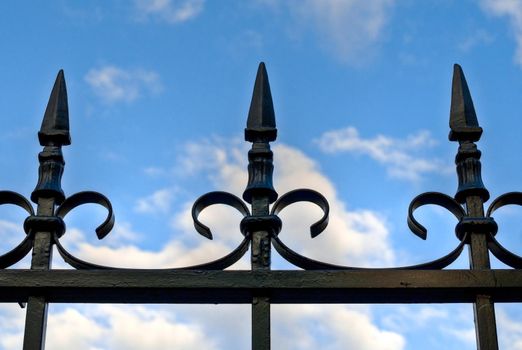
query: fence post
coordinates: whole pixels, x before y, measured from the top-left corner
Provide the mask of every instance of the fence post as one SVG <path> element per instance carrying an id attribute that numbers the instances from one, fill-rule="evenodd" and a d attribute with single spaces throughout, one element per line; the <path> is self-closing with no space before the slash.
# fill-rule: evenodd
<path id="1" fill-rule="evenodd" d="M 49 270 L 51 266 L 53 239 L 55 232 L 64 229 L 63 221 L 55 216 L 55 207 L 64 201 L 65 197 L 61 185 L 61 179 L 65 163 L 63 157 L 61 146 L 70 144 L 69 123 L 67 93 L 63 71 L 61 69 L 56 79 L 45 113 L 40 131 L 38 135 L 40 144 L 45 148 L 39 155 L 39 176 L 38 183 L 31 195 L 31 200 L 37 204 L 37 211 L 36 216 L 31 216 L 26 222 L 30 235 L 34 235 L 31 265 L 31 270 Z M 30 296 L 28 299 L 23 348 L 25 350 L 43 350 L 45 346 L 45 336 L 48 306 L 44 296 Z"/>
<path id="2" fill-rule="evenodd" d="M 269 206 L 276 200 L 278 195 L 272 185 L 273 163 L 273 154 L 268 143 L 275 140 L 277 135 L 273 105 L 269 83 L 265 65 L 261 63 L 258 69 L 245 132 L 245 140 L 253 143 L 252 147 L 248 154 L 249 163 L 248 168 L 248 185 L 243 194 L 243 199 L 252 205 L 252 223 L 257 223 L 251 226 L 251 264 L 252 270 L 269 270 L 271 261 L 271 242 L 273 217 L 269 217 Z M 252 302 L 252 350 L 270 350 L 270 300 L 268 295 L 254 295 Z"/>
<path id="3" fill-rule="evenodd" d="M 483 222 L 487 224 L 490 219 L 485 218 L 483 205 L 489 198 L 489 193 L 481 180 L 481 165 L 480 161 L 481 153 L 477 148 L 475 142 L 480 139 L 483 129 L 479 126 L 472 100 L 462 69 L 459 65 L 454 65 L 450 119 L 450 141 L 459 141 L 459 148 L 455 160 L 459 180 L 459 184 L 455 199 L 460 203 L 465 204 L 466 210 L 466 219 L 471 222 L 479 223 Z M 474 311 L 477 345 L 478 350 L 498 350 L 498 345 L 494 306 L 490 296 L 478 294 L 474 304 Z M 490 264 L 488 246 L 488 230 L 480 230 L 479 225 L 470 225 L 469 231 L 466 232 L 469 246 L 470 266 L 472 270 L 485 270 L 490 269 Z"/>

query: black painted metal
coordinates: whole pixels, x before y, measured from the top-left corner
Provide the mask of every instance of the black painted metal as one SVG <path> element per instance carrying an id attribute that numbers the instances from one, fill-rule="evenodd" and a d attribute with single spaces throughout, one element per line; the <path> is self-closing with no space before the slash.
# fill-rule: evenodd
<path id="1" fill-rule="evenodd" d="M 484 214 L 484 203 L 490 196 L 481 178 L 480 152 L 475 144 L 482 134 L 467 84 L 460 66 L 454 65 L 449 139 L 460 143 L 455 160 L 459 186 L 454 197 L 436 192 L 426 192 L 413 199 L 408 210 L 408 225 L 412 232 L 424 240 L 428 232 L 414 217 L 415 209 L 425 205 L 438 205 L 448 210 L 459 220 L 454 232 L 460 242 L 450 253 L 436 260 L 413 266 L 373 269 L 329 264 L 311 259 L 294 251 L 279 238 L 282 222 L 277 215 L 286 207 L 300 201 L 312 202 L 322 209 L 323 217 L 309 228 L 312 239 L 320 234 L 328 225 L 329 203 L 319 192 L 308 189 L 296 189 L 279 197 L 273 186 L 273 155 L 269 143 L 276 140 L 277 134 L 274 109 L 265 65 L 261 63 L 258 70 L 245 133 L 245 140 L 253 143 L 248 155 L 248 183 L 242 197 L 252 208 L 234 194 L 223 192 L 209 192 L 195 201 L 192 212 L 195 230 L 208 239 L 213 239 L 211 229 L 199 221 L 199 214 L 208 206 L 219 204 L 231 205 L 243 215 L 239 230 L 244 238 L 238 247 L 220 259 L 195 266 L 152 270 L 124 269 L 98 265 L 78 259 L 61 245 L 60 238 L 67 232 L 63 219 L 72 209 L 87 203 L 99 204 L 107 209 L 107 217 L 95 231 L 100 240 L 111 231 L 115 220 L 110 200 L 96 192 L 80 192 L 67 197 L 61 188 L 61 179 L 65 164 L 60 147 L 70 144 L 67 94 L 63 71 L 59 72 L 37 137 L 44 148 L 40 155 L 39 179 L 30 199 L 37 204 L 36 214 L 31 203 L 22 195 L 9 191 L 0 191 L 0 204 L 14 204 L 29 214 L 24 223 L 25 237 L 17 247 L 0 256 L 0 302 L 16 302 L 27 306 L 26 324 L 23 349 L 28 350 L 44 350 L 48 303 L 80 302 L 87 303 L 244 303 L 252 304 L 252 350 L 270 350 L 270 305 L 274 303 L 474 303 L 477 345 L 480 350 L 498 350 L 494 302 L 522 302 L 522 258 L 503 247 L 495 238 L 498 227 L 492 216 L 497 209 L 507 205 L 522 205 L 522 192 L 509 192 L 495 199 Z M 271 271 L 271 246 L 287 261 L 305 271 Z M 469 249 L 470 270 L 442 270 L 458 258 L 466 245 Z M 251 271 L 224 271 L 244 255 L 251 248 Z M 68 264 L 77 270 L 55 270 L 51 269 L 53 245 Z M 31 270 L 6 269 L 24 258 L 32 250 Z M 508 270 L 490 269 L 489 252 L 513 269 Z"/>

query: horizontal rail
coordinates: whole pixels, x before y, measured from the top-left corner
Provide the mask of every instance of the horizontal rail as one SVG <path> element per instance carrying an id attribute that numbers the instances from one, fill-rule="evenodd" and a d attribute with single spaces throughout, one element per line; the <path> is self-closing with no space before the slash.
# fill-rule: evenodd
<path id="1" fill-rule="evenodd" d="M 474 302 L 477 295 L 489 295 L 496 302 L 522 302 L 522 270 L 423 270 L 415 271 L 378 269 L 351 271 L 212 271 L 102 270 L 81 271 L 67 270 L 34 271 L 28 270 L 0 270 L 0 302 L 26 302 L 29 296 L 43 296 L 47 302 L 64 303 L 252 303 L 252 297 L 259 295 L 269 296 L 271 303 L 457 303 Z"/>

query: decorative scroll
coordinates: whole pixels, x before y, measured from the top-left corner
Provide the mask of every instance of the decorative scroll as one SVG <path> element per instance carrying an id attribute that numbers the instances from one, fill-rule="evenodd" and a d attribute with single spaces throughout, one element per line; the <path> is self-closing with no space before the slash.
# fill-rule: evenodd
<path id="1" fill-rule="evenodd" d="M 493 253 L 494 256 L 505 264 L 514 268 L 518 269 L 522 268 L 522 257 L 516 254 L 511 252 L 505 248 L 497 241 L 493 235 L 489 236 L 488 245 L 489 250 Z M 490 217 L 493 212 L 500 208 L 504 206 L 511 205 L 517 205 L 522 206 L 522 192 L 509 192 L 498 197 L 491 203 L 487 211 L 487 216 Z"/>
<path id="2" fill-rule="evenodd" d="M 8 252 L 0 256 L 0 269 L 6 268 L 15 264 L 24 258 L 30 251 L 32 247 L 33 236 L 27 233 L 25 237 L 20 244 Z M 11 204 L 20 207 L 26 211 L 30 216 L 34 215 L 34 210 L 30 202 L 26 198 L 19 194 L 15 192 L 9 191 L 0 191 L 0 205 L 7 204 Z"/>
<path id="3" fill-rule="evenodd" d="M 110 201 L 103 195 L 97 192 L 89 191 L 83 191 L 75 194 L 65 199 L 65 201 L 60 205 L 56 211 L 56 216 L 57 216 L 63 219 L 69 212 L 75 208 L 84 204 L 98 204 L 106 208 L 108 211 L 107 217 L 103 223 L 96 228 L 96 233 L 99 239 L 103 239 L 113 228 L 115 219 Z"/>
<path id="4" fill-rule="evenodd" d="M 39 154 L 38 182 L 30 197 L 37 207 L 35 211 L 29 200 L 16 192 L 0 191 L 0 204 L 10 204 L 23 208 L 28 214 L 23 225 L 26 236 L 15 248 L 0 256 L 0 269 L 8 268 L 23 259 L 32 250 L 31 272 L 20 270 L 6 272 L 3 280 L 9 280 L 12 273 L 25 283 L 15 282 L 2 290 L 8 301 L 27 305 L 27 313 L 24 349 L 44 349 L 48 302 L 68 301 L 72 295 L 76 301 L 130 301 L 121 295 L 116 299 L 112 293 L 123 293 L 134 296 L 133 302 L 139 301 L 146 294 L 145 302 L 167 302 L 171 300 L 185 302 L 249 302 L 252 307 L 252 349 L 266 349 L 270 348 L 270 304 L 276 302 L 301 302 L 305 300 L 316 302 L 359 302 L 366 300 L 361 294 L 375 294 L 368 299 L 372 302 L 389 302 L 389 299 L 372 299 L 376 296 L 393 296 L 392 302 L 425 302 L 442 301 L 474 302 L 478 349 L 498 349 L 495 320 L 494 301 L 511 301 L 521 281 L 510 282 L 514 271 L 502 271 L 508 278 L 498 279 L 500 271 L 490 269 L 490 252 L 504 263 L 516 269 L 522 269 L 522 257 L 507 250 L 494 238 L 499 228 L 492 215 L 498 209 L 508 205 L 522 205 L 522 192 L 512 192 L 501 195 L 493 201 L 484 216 L 484 204 L 490 197 L 481 176 L 481 153 L 476 144 L 482 134 L 469 89 L 461 67 L 454 65 L 448 139 L 459 143 L 455 163 L 458 182 L 457 191 L 453 197 L 437 192 L 426 192 L 414 198 L 408 207 L 407 224 L 411 231 L 423 240 L 427 238 L 427 230 L 414 216 L 415 210 L 426 205 L 437 205 L 452 213 L 458 221 L 454 230 L 459 243 L 451 252 L 440 258 L 416 265 L 386 268 L 377 270 L 408 270 L 399 274 L 391 273 L 355 273 L 355 285 L 349 286 L 352 273 L 335 274 L 335 280 L 339 275 L 343 283 L 325 277 L 333 270 L 371 270 L 367 268 L 332 264 L 311 259 L 296 252 L 281 240 L 282 222 L 278 215 L 285 208 L 298 202 L 310 202 L 322 209 L 322 217 L 309 227 L 312 240 L 327 228 L 330 211 L 329 203 L 323 195 L 311 189 L 296 189 L 279 197 L 273 182 L 274 162 L 270 143 L 277 139 L 276 119 L 266 67 L 262 62 L 258 68 L 244 135 L 251 147 L 248 153 L 248 181 L 241 198 L 226 192 L 209 192 L 195 201 L 191 212 L 196 232 L 208 239 L 214 239 L 211 229 L 200 221 L 200 214 L 209 206 L 223 204 L 238 210 L 243 217 L 238 226 L 243 241 L 232 251 L 219 259 L 192 266 L 160 269 L 144 269 L 137 279 L 156 271 L 192 270 L 179 280 L 187 283 L 172 285 L 172 279 L 162 286 L 148 287 L 148 281 L 133 287 L 127 279 L 119 284 L 114 281 L 129 273 L 110 273 L 108 282 L 93 288 L 99 273 L 90 274 L 82 287 L 77 286 L 81 273 L 72 272 L 63 284 L 63 272 L 51 272 L 53 245 L 67 264 L 77 269 L 98 270 L 138 270 L 100 265 L 80 259 L 67 250 L 59 240 L 67 231 L 64 219 L 69 212 L 84 204 L 97 204 L 107 209 L 107 216 L 95 230 L 98 240 L 106 237 L 114 227 L 115 219 L 111 202 L 102 194 L 90 191 L 80 192 L 67 197 L 60 185 L 65 166 L 62 147 L 71 144 L 66 83 L 63 71 L 59 72 L 53 87 L 38 136 L 42 150 Z M 252 280 L 240 287 L 228 273 L 218 273 L 224 284 L 210 283 L 207 288 L 200 282 L 209 276 L 215 282 L 216 273 L 203 273 L 199 270 L 224 270 L 243 258 L 250 249 L 250 272 L 239 274 Z M 292 273 L 294 280 L 287 284 L 285 274 L 270 272 L 272 247 L 287 261 L 296 267 L 307 270 L 325 270 L 325 273 Z M 451 272 L 422 273 L 411 270 L 444 269 L 458 258 L 467 244 L 469 248 L 470 270 L 455 275 Z M 221 296 L 216 299 L 206 297 L 219 290 Z M 443 295 L 452 295 L 454 290 L 458 298 L 439 298 Z M 418 284 L 418 280 L 431 280 L 428 284 Z M 448 282 L 448 277 L 453 275 L 458 281 Z M 85 299 L 88 294 L 96 294 L 93 299 Z M 303 276 L 308 276 L 309 283 L 303 283 Z M 175 291 L 174 300 L 167 293 Z M 380 278 L 389 280 L 380 285 Z M 194 300 L 189 294 L 199 294 Z M 143 293 L 144 287 L 152 293 Z M 379 289 L 379 294 L 369 292 Z M 136 275 L 130 281 L 137 282 Z"/>
<path id="5" fill-rule="evenodd" d="M 414 210 L 421 206 L 429 204 L 439 205 L 447 209 L 452 213 L 460 220 L 465 214 L 463 208 L 452 198 L 444 194 L 433 192 L 429 192 L 418 196 L 413 200 L 409 207 L 408 224 L 413 233 L 426 240 L 427 230 L 420 224 L 416 220 L 413 215 Z M 274 247 L 279 254 L 286 260 L 296 266 L 306 270 L 344 270 L 367 269 L 369 268 L 356 267 L 332 264 L 319 261 L 305 257 L 294 251 L 287 246 L 280 240 L 278 236 L 272 238 Z M 464 238 L 457 247 L 450 253 L 438 259 L 428 262 L 416 265 L 386 268 L 384 269 L 410 269 L 414 270 L 427 269 L 441 269 L 447 267 L 459 257 L 466 243 Z M 328 209 L 328 204 L 324 198 L 318 192 L 307 190 L 310 192 L 321 197 L 321 203 L 327 207 L 322 207 L 325 215 L 316 225 L 327 221 Z M 283 207 L 296 201 L 288 199 Z M 298 197 L 291 193 L 291 198 Z M 277 202 L 273 210 L 281 211 L 276 209 Z M 312 237 L 315 237 L 312 232 Z"/>
<path id="6" fill-rule="evenodd" d="M 250 213 L 248 208 L 243 201 L 236 196 L 227 192 L 215 191 L 206 194 L 197 199 L 192 208 L 192 218 L 194 222 L 195 228 L 201 235 L 209 239 L 213 239 L 213 237 L 210 229 L 199 221 L 198 216 L 204 209 L 212 205 L 221 204 L 230 206 L 236 209 L 245 217 L 251 214 Z"/>
<path id="7" fill-rule="evenodd" d="M 308 258 L 296 252 L 283 242 L 279 235 L 284 225 L 278 215 L 285 208 L 298 202 L 310 202 L 322 209 L 322 217 L 309 227 L 312 240 L 327 228 L 330 210 L 327 198 L 312 189 L 296 189 L 279 197 L 273 185 L 273 154 L 269 144 L 277 138 L 276 120 L 266 66 L 262 62 L 258 69 L 245 131 L 245 140 L 253 144 L 248 154 L 248 181 L 242 199 L 230 193 L 218 191 L 208 193 L 200 197 L 194 202 L 191 213 L 195 229 L 201 236 L 213 240 L 212 230 L 199 220 L 199 216 L 209 206 L 222 204 L 234 208 L 243 216 L 238 230 L 243 236 L 243 240 L 233 251 L 221 258 L 200 265 L 160 270 L 209 270 L 226 269 L 243 257 L 250 248 L 252 269 L 270 269 L 271 245 L 286 260 L 297 267 L 309 270 L 351 270 L 365 268 L 331 264 Z M 77 269 L 122 269 L 87 262 L 74 256 L 61 244 L 60 239 L 67 231 L 63 220 L 69 212 L 84 204 L 98 204 L 107 210 L 107 218 L 94 230 L 99 240 L 107 236 L 113 228 L 115 219 L 111 202 L 102 194 L 90 191 L 80 192 L 66 197 L 61 187 L 61 180 L 65 164 L 61 148 L 70 144 L 68 103 L 63 71 L 59 71 L 38 136 L 43 149 L 39 156 L 40 165 L 38 182 L 30 198 L 38 205 L 37 215 L 28 199 L 12 191 L 0 191 L 0 204 L 11 204 L 22 208 L 29 214 L 24 223 L 25 237 L 20 244 L 10 251 L 0 256 L 0 268 L 6 268 L 18 262 L 29 253 L 40 236 L 42 243 L 38 248 L 36 269 L 49 269 L 50 254 L 45 255 L 54 244 L 66 263 Z M 455 227 L 455 233 L 460 243 L 449 253 L 438 259 L 412 266 L 392 267 L 388 269 L 443 269 L 455 261 L 460 255 L 465 245 L 473 245 L 471 237 L 481 240 L 499 260 L 514 268 L 522 268 L 522 258 L 503 247 L 495 238 L 498 227 L 491 214 L 505 205 L 522 205 L 522 192 L 511 192 L 500 196 L 492 202 L 484 216 L 483 204 L 490 197 L 481 177 L 481 154 L 476 145 L 482 134 L 464 75 L 460 66 L 456 65 L 454 70 L 450 116 L 450 140 L 459 142 L 459 146 L 455 162 L 458 178 L 458 189 L 454 197 L 438 192 L 426 192 L 414 198 L 408 207 L 407 224 L 411 231 L 423 240 L 427 239 L 427 230 L 414 216 L 415 210 L 426 205 L 437 205 L 452 213 L 458 221 Z M 488 256 L 471 258 L 472 268 L 482 268 L 479 261 L 489 263 Z"/>
<path id="8" fill-rule="evenodd" d="M 310 231 L 311 237 L 314 238 L 320 234 L 328 226 L 329 212 L 329 204 L 325 197 L 315 191 L 308 189 L 297 189 L 287 193 L 279 198 L 274 204 L 271 211 L 272 215 L 276 215 L 286 207 L 297 202 L 301 202 L 304 201 L 313 203 L 319 206 L 323 211 L 323 217 L 318 221 L 312 225 L 311 224 Z"/>
<path id="9" fill-rule="evenodd" d="M 106 220 L 95 230 L 99 239 L 103 239 L 110 231 L 114 224 L 114 216 L 111 203 L 106 197 L 96 192 L 80 192 L 66 199 L 60 207 L 56 210 L 56 215 L 63 218 L 70 211 L 76 207 L 88 203 L 99 204 L 103 206 L 109 211 Z M 248 209 L 240 199 L 226 192 L 213 192 L 200 197 L 193 206 L 192 214 L 199 232 L 207 238 L 212 239 L 212 235 L 210 229 L 198 220 L 199 213 L 207 207 L 214 204 L 227 204 L 234 207 L 245 215 L 249 214 Z M 240 259 L 248 250 L 249 239 L 245 237 L 238 247 L 229 254 L 219 259 L 206 263 L 187 267 L 159 269 L 162 270 L 215 270 L 224 269 L 232 265 Z M 66 250 L 60 242 L 57 234 L 54 239 L 58 252 L 68 264 L 77 269 L 107 269 L 126 270 L 127 268 L 112 267 L 91 263 L 78 258 Z"/>

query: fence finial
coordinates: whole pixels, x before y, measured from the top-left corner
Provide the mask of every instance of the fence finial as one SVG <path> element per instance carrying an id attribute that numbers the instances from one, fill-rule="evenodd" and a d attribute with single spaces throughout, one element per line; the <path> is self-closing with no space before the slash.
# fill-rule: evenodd
<path id="1" fill-rule="evenodd" d="M 38 134 L 39 140 L 41 145 L 44 146 L 51 144 L 60 145 L 70 145 L 71 142 L 69 130 L 69 123 L 68 102 L 66 86 L 63 70 L 60 70 L 58 74 L 52 90 L 42 123 L 41 128 Z"/>
<path id="2" fill-rule="evenodd" d="M 455 198 L 459 203 L 465 203 L 468 197 L 479 196 L 483 202 L 489 200 L 489 193 L 482 182 L 481 173 L 481 163 L 480 161 L 481 153 L 477 148 L 475 142 L 479 140 L 482 133 L 482 129 L 478 123 L 470 92 L 461 67 L 455 63 L 452 85 L 452 93 L 450 113 L 450 130 L 449 137 L 450 141 L 459 141 L 459 148 L 455 160 L 459 183 Z"/>
<path id="3" fill-rule="evenodd" d="M 277 136 L 277 131 L 275 121 L 275 116 L 268 78 L 265 64 L 261 62 L 258 68 L 245 133 L 245 140 L 253 143 L 252 148 L 248 154 L 249 161 L 248 170 L 249 177 L 247 187 L 243 194 L 243 199 L 251 204 L 258 198 L 266 197 L 268 201 L 265 209 L 268 215 L 268 203 L 273 203 L 278 197 L 277 192 L 274 190 L 272 177 L 273 173 L 273 154 L 270 148 L 269 142 L 275 140 Z"/>
<path id="4" fill-rule="evenodd" d="M 275 116 L 269 82 L 265 64 L 261 62 L 258 68 L 254 89 L 247 122 L 247 127 L 245 130 L 245 140 L 252 142 L 262 139 L 264 141 L 274 141 L 277 136 L 277 132 L 275 120 Z"/>
<path id="5" fill-rule="evenodd" d="M 479 140 L 482 133 L 482 128 L 479 126 L 472 99 L 464 74 L 460 65 L 456 64 L 454 66 L 450 115 L 450 128 L 451 130 L 449 136 L 450 141 L 469 141 L 474 142 Z"/>
<path id="6" fill-rule="evenodd" d="M 69 129 L 69 119 L 67 93 L 63 70 L 60 70 L 53 87 L 38 136 L 40 144 L 44 147 L 43 151 L 39 153 L 39 160 L 40 164 L 38 182 L 30 197 L 33 202 L 38 203 L 39 198 L 55 198 L 55 204 L 59 204 L 63 202 L 65 198 L 64 192 L 61 187 L 61 179 L 65 164 L 61 148 L 62 146 L 71 144 Z"/>

